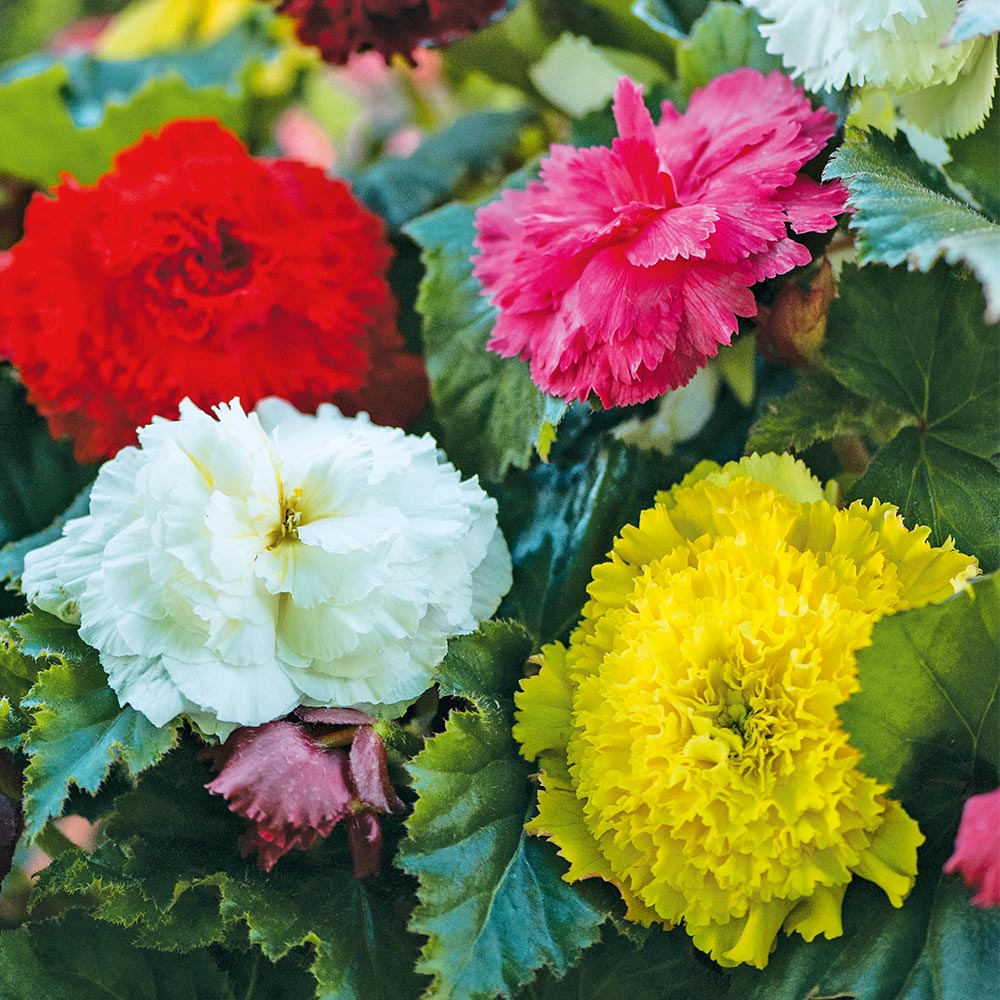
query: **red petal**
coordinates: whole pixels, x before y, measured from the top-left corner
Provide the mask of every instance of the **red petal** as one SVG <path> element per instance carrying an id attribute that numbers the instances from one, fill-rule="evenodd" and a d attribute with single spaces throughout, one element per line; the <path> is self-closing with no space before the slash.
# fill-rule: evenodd
<path id="1" fill-rule="evenodd" d="M 310 707 L 302 706 L 295 710 L 294 715 L 305 723 L 335 725 L 370 725 L 374 720 L 371 716 L 359 711 L 351 709 Z"/>
<path id="2" fill-rule="evenodd" d="M 205 786 L 210 792 L 224 796 L 231 810 L 267 829 L 286 838 L 311 829 L 325 837 L 342 817 L 348 814 L 353 796 L 349 786 L 347 755 L 342 751 L 326 749 L 315 743 L 303 729 L 291 722 L 275 721 L 262 726 L 235 730 L 224 745 L 210 752 L 219 775 Z"/>
<path id="3" fill-rule="evenodd" d="M 354 864 L 354 872 L 357 879 L 378 873 L 380 861 L 382 840 L 381 829 L 378 817 L 373 813 L 366 811 L 352 816 L 347 821 L 348 838 Z"/>
<path id="4" fill-rule="evenodd" d="M 388 775 L 387 761 L 383 741 L 371 726 L 360 726 L 350 749 L 350 777 L 359 799 L 373 809 L 383 812 L 392 812 L 403 809 L 403 804 L 395 793 Z"/>

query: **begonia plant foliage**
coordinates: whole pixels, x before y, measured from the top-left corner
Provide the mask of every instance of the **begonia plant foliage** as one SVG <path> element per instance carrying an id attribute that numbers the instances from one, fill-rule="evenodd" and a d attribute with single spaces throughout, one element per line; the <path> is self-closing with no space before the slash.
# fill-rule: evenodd
<path id="1" fill-rule="evenodd" d="M 589 0 L 13 0 L 0 6 L 0 847 L 1 1000 L 704 1000 L 934 1000 L 1000 997 L 1000 175 L 996 5 L 976 0 Z"/>

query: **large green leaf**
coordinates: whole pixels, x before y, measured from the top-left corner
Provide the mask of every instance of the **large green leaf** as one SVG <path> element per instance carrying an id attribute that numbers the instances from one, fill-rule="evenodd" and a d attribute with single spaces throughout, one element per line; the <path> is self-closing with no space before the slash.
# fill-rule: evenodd
<path id="1" fill-rule="evenodd" d="M 656 491 L 668 488 L 688 470 L 685 464 L 608 439 L 592 447 L 584 460 L 576 464 L 538 465 L 528 471 L 511 474 L 498 491 L 500 521 L 514 560 L 514 583 L 501 608 L 501 613 L 519 619 L 542 644 L 563 636 L 575 625 L 584 602 L 593 566 L 604 559 L 616 535 L 626 524 L 634 522 L 643 509 L 652 505 Z"/>
<path id="2" fill-rule="evenodd" d="M 532 115 L 525 111 L 512 112 L 482 111 L 466 115 L 424 140 L 413 154 L 404 158 L 385 157 L 364 172 L 350 178 L 354 194 L 385 220 L 395 230 L 447 200 L 461 183 L 482 172 L 497 169 L 505 156 L 517 143 L 524 127 L 532 121 Z"/>
<path id="3" fill-rule="evenodd" d="M 129 932 L 97 922 L 73 911 L 56 920 L 34 923 L 0 933 L 0 994 L 6 1000 L 232 1000 L 227 979 L 207 950 L 176 957 L 134 947 Z"/>
<path id="4" fill-rule="evenodd" d="M 852 495 L 863 498 L 875 496 L 898 505 L 910 525 L 928 524 L 936 545 L 952 534 L 961 549 L 977 556 L 987 570 L 1000 565 L 1000 470 L 995 459 L 1000 453 L 1000 338 L 980 320 L 981 297 L 974 282 L 942 267 L 927 275 L 870 267 L 862 269 L 844 268 L 837 298 L 830 308 L 824 354 L 838 380 L 858 394 L 896 408 L 909 424 L 875 456 L 867 473 L 855 484 Z"/>
<path id="5" fill-rule="evenodd" d="M 246 131 L 246 101 L 222 86 L 193 88 L 176 73 L 148 81 L 127 101 L 107 104 L 100 122 L 87 128 L 77 126 L 63 96 L 71 80 L 65 65 L 57 63 L 37 74 L 17 79 L 0 86 L 0 170 L 47 188 L 57 182 L 62 171 L 68 171 L 82 183 L 91 183 L 107 170 L 115 153 L 138 140 L 144 133 L 179 117 L 213 117 L 239 133 Z"/>
<path id="6" fill-rule="evenodd" d="M 540 393 L 531 380 L 528 366 L 516 359 L 503 359 L 485 348 L 495 320 L 495 309 L 489 304 L 472 272 L 475 208 L 454 202 L 409 224 L 405 231 L 422 246 L 426 273 L 416 305 L 423 317 L 425 357 L 436 416 L 442 427 L 440 440 L 450 459 L 467 474 L 478 473 L 487 481 L 500 481 L 510 466 L 526 467 L 545 426 L 559 421 L 566 404 Z"/>
<path id="7" fill-rule="evenodd" d="M 852 741 L 863 752 L 862 769 L 890 786 L 919 821 L 930 824 L 957 814 L 962 796 L 978 782 L 995 786 L 1000 764 L 1000 573 L 974 583 L 971 590 L 940 604 L 896 614 L 875 624 L 872 645 L 859 653 L 860 689 L 840 710 Z"/>
<path id="8" fill-rule="evenodd" d="M 510 734 L 513 684 L 531 647 L 523 633 L 508 625 L 497 625 L 452 645 L 443 673 L 449 690 L 477 697 L 481 712 L 452 712 L 444 732 L 432 738 L 409 766 L 419 798 L 407 823 L 409 838 L 400 847 L 399 860 L 405 871 L 419 878 L 418 905 L 410 928 L 429 937 L 417 968 L 435 977 L 428 996 L 445 1000 L 508 997 L 533 979 L 540 967 L 551 966 L 559 976 L 575 963 L 580 951 L 596 940 L 604 916 L 559 877 L 564 867 L 549 844 L 527 837 L 523 828 L 533 802 L 528 766 L 520 759 Z M 480 687 L 493 688 L 494 698 L 481 697 Z"/>
<path id="9" fill-rule="evenodd" d="M 997 912 L 970 907 L 968 894 L 957 877 L 941 875 L 964 798 L 973 791 L 996 787 L 1000 751 L 1000 576 L 977 582 L 973 590 L 941 604 L 897 614 L 876 623 L 871 645 L 859 653 L 860 690 L 839 710 L 853 743 L 862 751 L 861 769 L 893 787 L 891 792 L 918 821 L 928 840 L 919 852 L 917 885 L 901 909 L 893 909 L 878 888 L 855 879 L 844 901 L 844 937 L 829 941 L 782 940 L 763 974 L 741 969 L 731 981 L 732 1000 L 804 1000 L 808 997 L 858 997 L 867 1000 L 957 1000 L 994 995 L 1000 969 L 1000 923 Z"/>
<path id="10" fill-rule="evenodd" d="M 177 726 L 156 727 L 133 708 L 120 706 L 94 650 L 85 646 L 65 624 L 39 611 L 17 621 L 14 626 L 31 655 L 51 657 L 51 666 L 39 673 L 29 693 L 22 699 L 21 707 L 33 713 L 32 727 L 23 736 L 22 747 L 30 759 L 26 772 L 24 807 L 26 835 L 33 839 L 49 819 L 60 815 L 71 785 L 94 794 L 114 763 L 121 763 L 135 776 L 155 763 L 175 745 Z"/>
<path id="11" fill-rule="evenodd" d="M 940 257 L 952 264 L 965 263 L 973 270 L 983 286 L 987 305 L 987 317 L 990 322 L 1000 321 L 1000 225 L 949 193 L 942 177 L 917 158 L 900 132 L 894 142 L 878 132 L 869 133 L 851 132 L 826 169 L 826 178 L 842 178 L 851 192 L 851 204 L 855 210 L 849 225 L 858 232 L 857 246 L 861 262 L 878 261 L 894 266 L 905 261 L 912 268 L 927 272 Z"/>

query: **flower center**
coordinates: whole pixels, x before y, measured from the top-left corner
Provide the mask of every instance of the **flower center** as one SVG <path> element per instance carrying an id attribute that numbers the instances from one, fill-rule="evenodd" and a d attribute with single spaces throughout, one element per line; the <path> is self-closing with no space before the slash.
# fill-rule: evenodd
<path id="1" fill-rule="evenodd" d="M 250 282 L 252 275 L 252 253 L 247 245 L 233 234 L 231 224 L 224 220 L 217 222 L 214 234 L 200 235 L 196 244 L 185 247 L 161 262 L 157 269 L 157 277 L 168 286 L 178 279 L 190 292 L 200 295 L 223 295 L 237 290 Z"/>
<path id="2" fill-rule="evenodd" d="M 283 497 L 280 502 L 281 518 L 276 527 L 272 529 L 268 537 L 267 549 L 272 550 L 285 541 L 298 540 L 300 526 L 304 515 L 297 505 L 300 498 L 300 491 L 296 490 L 290 499 Z"/>

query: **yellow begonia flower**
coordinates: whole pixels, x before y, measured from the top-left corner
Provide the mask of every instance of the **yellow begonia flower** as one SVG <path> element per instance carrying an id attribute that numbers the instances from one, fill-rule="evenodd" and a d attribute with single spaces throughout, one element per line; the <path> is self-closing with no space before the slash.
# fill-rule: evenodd
<path id="1" fill-rule="evenodd" d="M 876 501 L 839 510 L 805 466 L 788 455 L 753 456 L 725 466 L 704 462 L 617 537 L 609 561 L 595 567 L 581 621 L 566 647 L 557 643 L 542 650 L 540 673 L 522 683 L 514 732 L 525 757 L 540 761 L 542 780 L 538 815 L 526 828 L 553 840 L 569 863 L 567 882 L 597 876 L 619 887 L 633 921 L 685 926 L 694 943 L 722 965 L 766 965 L 780 928 L 808 939 L 841 935 L 841 901 L 854 874 L 875 882 L 898 907 L 914 884 L 919 827 L 881 785 L 858 769 L 859 755 L 840 724 L 837 708 L 858 688 L 856 658 L 881 616 L 947 598 L 978 572 L 975 561 L 947 544 L 932 548 L 926 528 L 907 530 L 895 507 Z"/>
<path id="2" fill-rule="evenodd" d="M 191 43 L 208 43 L 214 41 L 236 26 L 247 14 L 254 5 L 254 0 L 141 0 L 126 8 L 103 35 L 98 46 L 98 54 L 104 58 L 113 59 L 139 58 L 155 52 L 179 48 Z"/>

